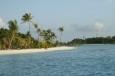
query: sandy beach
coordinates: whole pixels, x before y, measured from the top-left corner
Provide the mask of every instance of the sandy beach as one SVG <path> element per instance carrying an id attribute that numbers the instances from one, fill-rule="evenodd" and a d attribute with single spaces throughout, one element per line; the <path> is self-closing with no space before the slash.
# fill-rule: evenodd
<path id="1" fill-rule="evenodd" d="M 30 53 L 43 52 L 53 51 L 62 50 L 70 50 L 75 48 L 76 47 L 71 47 L 63 46 L 61 47 L 56 47 L 44 49 L 45 48 L 39 49 L 28 49 L 14 50 L 0 50 L 0 55 L 13 54 L 19 54 Z"/>

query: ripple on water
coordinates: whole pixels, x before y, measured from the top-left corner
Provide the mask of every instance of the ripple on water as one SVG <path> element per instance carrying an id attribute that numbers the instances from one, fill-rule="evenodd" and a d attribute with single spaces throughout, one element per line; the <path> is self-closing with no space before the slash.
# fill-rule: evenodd
<path id="1" fill-rule="evenodd" d="M 65 51 L 58 51 L 42 53 L 24 54 L 14 55 L 10 55 L 0 56 L 0 76 L 115 76 L 115 45 L 84 45 L 75 50 Z"/>

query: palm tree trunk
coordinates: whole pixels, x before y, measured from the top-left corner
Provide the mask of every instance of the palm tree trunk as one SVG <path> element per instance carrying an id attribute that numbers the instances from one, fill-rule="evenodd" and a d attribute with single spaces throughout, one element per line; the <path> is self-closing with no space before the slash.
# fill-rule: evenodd
<path id="1" fill-rule="evenodd" d="M 29 43 L 28 48 L 30 48 L 31 41 L 30 34 L 30 22 L 28 20 L 29 26 Z"/>
<path id="2" fill-rule="evenodd" d="M 62 32 L 61 33 L 60 37 L 60 41 L 61 43 Z"/>
<path id="3" fill-rule="evenodd" d="M 14 31 L 13 34 L 9 43 L 9 48 L 11 49 L 13 38 L 14 40 Z"/>
<path id="4" fill-rule="evenodd" d="M 30 34 L 30 22 L 28 20 L 29 26 L 29 36 Z"/>
<path id="5" fill-rule="evenodd" d="M 40 35 L 38 33 L 38 46 L 40 49 L 40 36 L 39 38 Z"/>

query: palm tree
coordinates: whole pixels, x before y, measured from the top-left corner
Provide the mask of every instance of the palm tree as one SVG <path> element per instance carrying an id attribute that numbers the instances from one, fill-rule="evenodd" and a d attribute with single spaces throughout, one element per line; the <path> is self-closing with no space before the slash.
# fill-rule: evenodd
<path id="1" fill-rule="evenodd" d="M 29 31 L 28 31 L 30 35 L 30 23 L 32 23 L 33 24 L 31 20 L 32 20 L 33 16 L 32 18 L 31 13 L 25 13 L 22 17 L 22 19 L 20 19 L 24 22 L 22 23 L 26 23 L 26 21 L 29 25 Z"/>
<path id="2" fill-rule="evenodd" d="M 0 31 L 0 39 L 1 49 L 5 49 L 9 47 L 7 47 L 9 44 L 10 39 L 11 41 L 10 37 L 10 33 L 11 34 L 9 30 L 7 29 L 1 28 Z"/>
<path id="3" fill-rule="evenodd" d="M 47 37 L 48 39 L 47 40 L 51 42 L 56 38 L 56 36 L 54 32 L 53 33 L 51 29 L 48 29 L 47 32 Z"/>
<path id="4" fill-rule="evenodd" d="M 32 41 L 31 37 L 28 32 L 26 34 L 18 33 L 19 46 L 22 48 L 29 48 L 32 43 Z"/>
<path id="5" fill-rule="evenodd" d="M 34 26 L 38 35 L 38 42 L 39 42 L 41 29 L 39 27 L 38 29 L 38 24 L 37 23 L 33 23 Z"/>
<path id="6" fill-rule="evenodd" d="M 40 42 L 40 35 L 41 29 L 37 29 L 38 37 L 38 42 Z"/>
<path id="7" fill-rule="evenodd" d="M 43 30 L 40 34 L 46 42 L 52 42 L 56 37 L 55 33 L 51 31 L 53 30 L 49 29 L 47 30 Z"/>
<path id="8" fill-rule="evenodd" d="M 40 34 L 41 30 L 42 29 L 38 28 L 38 24 L 37 23 L 33 23 L 34 26 L 36 30 L 38 37 L 38 41 L 39 45 L 38 43 L 39 47 L 40 49 Z"/>
<path id="9" fill-rule="evenodd" d="M 43 40 L 45 40 L 46 32 L 46 30 L 42 30 L 40 33 L 40 37 L 41 36 Z"/>
<path id="10" fill-rule="evenodd" d="M 18 32 L 18 28 L 17 21 L 15 20 L 13 21 L 11 20 L 8 22 L 9 26 L 10 33 L 11 35 L 10 34 L 11 38 L 9 43 L 9 47 L 10 49 L 12 45 L 12 41 L 13 41 L 15 37 Z"/>
<path id="11" fill-rule="evenodd" d="M 40 33 L 40 34 L 43 38 L 44 41 L 42 42 L 47 43 L 45 44 L 49 47 L 53 46 L 53 41 L 56 37 L 55 33 L 51 31 L 53 30 L 49 29 L 47 30 L 42 30 Z"/>
<path id="12" fill-rule="evenodd" d="M 28 41 L 29 44 L 33 42 L 32 41 L 30 35 L 31 37 L 30 32 L 30 22 L 33 26 L 33 24 L 32 20 L 33 16 L 31 16 L 31 13 L 25 13 L 22 17 L 22 19 L 20 19 L 24 22 L 22 23 L 26 23 L 26 21 L 29 25 L 29 31 L 27 33 L 29 37 L 28 36 L 29 43 Z M 30 47 L 30 46 L 29 45 L 29 47 Z"/>
<path id="13" fill-rule="evenodd" d="M 64 26 L 60 27 L 59 26 L 58 31 L 61 32 L 60 38 L 60 42 L 61 42 L 62 32 L 64 31 L 64 27 L 62 27 Z"/>

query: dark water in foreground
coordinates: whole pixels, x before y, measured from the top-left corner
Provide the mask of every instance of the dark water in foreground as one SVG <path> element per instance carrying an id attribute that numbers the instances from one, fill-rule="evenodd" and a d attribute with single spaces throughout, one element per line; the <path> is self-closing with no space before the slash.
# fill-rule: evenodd
<path id="1" fill-rule="evenodd" d="M 8 55 L 0 56 L 0 76 L 115 76 L 115 45 L 83 45 L 78 47 L 74 50 L 62 51 L 57 51 L 42 53 L 26 54 L 12 55 Z"/>

